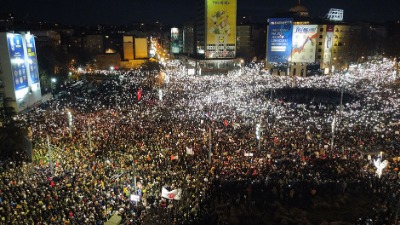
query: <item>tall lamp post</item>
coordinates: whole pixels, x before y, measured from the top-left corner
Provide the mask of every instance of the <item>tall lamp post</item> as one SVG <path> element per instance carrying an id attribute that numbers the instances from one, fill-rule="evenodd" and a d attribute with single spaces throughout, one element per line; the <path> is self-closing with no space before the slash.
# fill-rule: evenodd
<path id="1" fill-rule="evenodd" d="M 399 70 L 398 66 L 399 62 L 398 61 L 398 57 L 395 57 L 394 60 L 395 66 L 394 64 L 395 69 L 394 67 L 395 71 L 394 75 L 395 74 L 394 80 L 397 80 L 398 74 L 398 68 Z"/>
<path id="2" fill-rule="evenodd" d="M 73 117 L 71 111 L 67 110 L 68 119 L 69 129 L 69 136 L 72 137 L 73 133 Z"/>
<path id="3" fill-rule="evenodd" d="M 49 135 L 47 133 L 46 138 L 48 150 L 47 154 L 48 154 L 49 162 L 50 172 L 52 176 L 53 174 L 53 168 L 52 155 L 52 151 L 51 151 L 52 149 L 50 145 Z"/>
<path id="4" fill-rule="evenodd" d="M 256 125 L 256 138 L 258 142 L 258 151 L 260 151 L 261 139 L 261 125 L 262 124 L 258 123 Z"/>
<path id="5" fill-rule="evenodd" d="M 53 94 L 57 80 L 57 79 L 53 77 L 52 79 L 51 77 L 51 83 L 50 85 L 51 91 L 52 96 Z"/>
<path id="6" fill-rule="evenodd" d="M 291 57 L 289 57 L 287 61 L 287 71 L 286 75 L 289 76 L 291 75 Z"/>
<path id="7" fill-rule="evenodd" d="M 208 133 L 209 137 L 209 141 L 208 156 L 208 161 L 211 165 L 212 151 L 212 129 L 210 124 Z"/>

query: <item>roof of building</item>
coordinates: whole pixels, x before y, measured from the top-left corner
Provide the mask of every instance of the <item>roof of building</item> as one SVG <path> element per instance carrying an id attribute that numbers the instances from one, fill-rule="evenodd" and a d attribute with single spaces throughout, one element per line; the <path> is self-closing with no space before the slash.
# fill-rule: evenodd
<path id="1" fill-rule="evenodd" d="M 290 8 L 289 12 L 299 13 L 300 12 L 308 12 L 308 10 L 305 6 L 298 4 L 294 6 L 291 8 Z"/>

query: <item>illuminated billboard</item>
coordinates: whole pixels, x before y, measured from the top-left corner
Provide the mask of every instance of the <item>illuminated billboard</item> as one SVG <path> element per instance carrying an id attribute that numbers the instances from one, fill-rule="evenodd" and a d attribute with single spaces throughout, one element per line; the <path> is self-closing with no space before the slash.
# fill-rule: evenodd
<path id="1" fill-rule="evenodd" d="M 26 44 L 27 60 L 27 65 L 29 72 L 30 79 L 32 84 L 40 82 L 39 81 L 39 77 L 38 64 L 36 52 L 34 36 L 32 35 L 25 35 Z"/>
<path id="2" fill-rule="evenodd" d="M 324 57 L 323 59 L 324 67 L 328 67 L 331 63 L 332 59 L 332 49 L 334 37 L 334 25 L 327 25 L 326 30 L 326 36 L 324 46 Z"/>
<path id="3" fill-rule="evenodd" d="M 268 28 L 267 47 L 267 61 L 274 63 L 283 63 L 288 62 L 291 55 L 292 45 L 292 40 L 293 18 L 271 18 L 267 21 L 269 22 Z"/>
<path id="4" fill-rule="evenodd" d="M 22 111 L 42 101 L 38 64 L 34 36 L 28 32 L 26 33 L 0 33 L 0 60 L 1 64 L 0 79 L 3 83 L 4 89 L 3 95 L 8 98 L 12 99 L 11 105 L 17 113 Z"/>
<path id="5" fill-rule="evenodd" d="M 177 28 L 171 28 L 171 53 L 176 54 L 178 54 L 182 52 L 182 42 L 180 37 L 181 37 L 180 33 L 181 31 Z"/>
<path id="6" fill-rule="evenodd" d="M 134 39 L 135 47 L 135 59 L 149 58 L 148 57 L 148 47 L 147 38 L 136 38 Z"/>
<path id="7" fill-rule="evenodd" d="M 294 62 L 315 62 L 316 46 L 316 40 L 318 36 L 317 29 L 317 25 L 294 25 L 293 28 L 292 46 L 292 50 L 291 61 Z"/>
<path id="8" fill-rule="evenodd" d="M 206 50 L 205 54 L 206 58 L 234 58 L 236 54 L 236 24 L 237 2 L 236 0 L 206 0 Z"/>
<path id="9" fill-rule="evenodd" d="M 7 33 L 7 39 L 9 51 L 8 50 L 11 64 L 11 73 L 13 77 L 13 79 L 14 87 L 15 91 L 23 89 L 27 87 L 28 87 L 28 81 L 27 72 L 25 64 L 25 53 L 23 45 L 23 39 L 22 35 L 18 34 Z"/>

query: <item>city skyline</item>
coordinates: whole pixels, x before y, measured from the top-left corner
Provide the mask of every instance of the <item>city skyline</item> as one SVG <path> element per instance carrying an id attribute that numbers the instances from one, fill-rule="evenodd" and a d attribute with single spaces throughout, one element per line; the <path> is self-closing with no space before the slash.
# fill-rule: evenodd
<path id="1" fill-rule="evenodd" d="M 52 23 L 59 23 L 67 25 L 80 25 L 113 24 L 117 25 L 128 24 L 135 21 L 149 22 L 155 22 L 157 21 L 174 26 L 180 25 L 187 21 L 191 20 L 195 14 L 195 0 L 171 0 L 167 1 L 155 0 L 140 1 L 136 0 L 121 0 L 116 3 L 109 0 L 85 1 L 70 0 L 68 1 L 58 1 L 50 3 L 45 0 L 38 0 L 34 2 L 24 0 L 16 1 L 6 0 L 0 9 L 0 14 L 12 13 L 19 19 L 29 19 Z M 392 0 L 383 1 L 371 0 L 337 0 L 331 3 L 315 0 L 302 0 L 301 5 L 305 6 L 309 11 L 311 17 L 322 17 L 328 12 L 330 8 L 338 8 L 344 10 L 344 21 L 359 21 L 382 22 L 400 19 L 397 10 L 400 6 L 400 1 Z M 290 8 L 298 4 L 298 0 L 286 0 L 279 2 L 279 6 L 275 1 L 270 0 L 266 0 L 262 2 L 258 0 L 238 0 L 238 16 L 251 16 L 254 22 L 265 22 L 276 13 L 289 11 Z"/>

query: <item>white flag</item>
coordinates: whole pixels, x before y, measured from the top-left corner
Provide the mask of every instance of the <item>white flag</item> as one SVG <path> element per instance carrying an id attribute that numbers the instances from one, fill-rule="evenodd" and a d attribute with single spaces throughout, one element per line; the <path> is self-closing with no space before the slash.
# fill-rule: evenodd
<path id="1" fill-rule="evenodd" d="M 388 161 L 386 160 L 385 159 L 382 163 L 381 158 L 377 158 L 379 159 L 374 160 L 374 164 L 376 168 L 376 173 L 378 176 L 380 178 L 382 174 L 383 169 L 388 165 Z"/>
<path id="2" fill-rule="evenodd" d="M 161 197 L 168 199 L 180 200 L 181 198 L 182 190 L 180 188 L 172 190 L 173 191 L 168 191 L 166 188 L 162 187 L 162 192 Z"/>
<path id="3" fill-rule="evenodd" d="M 186 147 L 186 154 L 190 155 L 194 155 L 194 152 L 192 148 L 190 148 Z"/>

